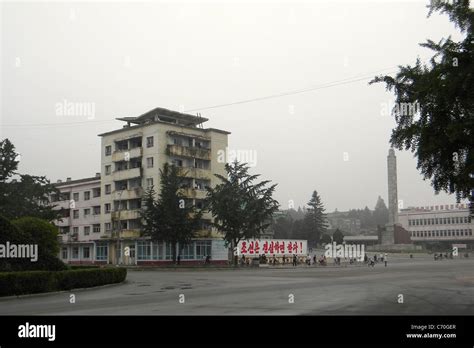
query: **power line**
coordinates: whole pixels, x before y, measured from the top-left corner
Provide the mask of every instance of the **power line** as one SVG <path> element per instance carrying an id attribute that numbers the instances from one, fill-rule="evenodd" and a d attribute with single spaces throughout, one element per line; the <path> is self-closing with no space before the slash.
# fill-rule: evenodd
<path id="1" fill-rule="evenodd" d="M 186 110 L 182 112 L 192 112 L 220 108 L 230 106 L 243 104 L 277 98 L 309 92 L 353 83 L 373 78 L 374 74 L 395 68 L 395 66 L 377 70 L 350 78 L 329 82 L 316 86 L 298 90 L 291 91 L 249 99 L 210 106 Z M 115 121 L 117 120 L 91 120 L 87 121 L 70 123 L 48 123 L 26 124 L 0 124 L 0 126 L 7 128 L 23 128 L 46 127 L 75 126 L 84 125 L 94 123 L 106 123 Z M 397 72 L 391 70 L 388 74 Z"/>
<path id="2" fill-rule="evenodd" d="M 309 88 L 276 94 L 254 98 L 240 101 L 233 102 L 211 106 L 192 109 L 186 110 L 183 112 L 189 112 L 206 110 L 224 107 L 229 106 L 242 104 L 271 99 L 313 91 L 332 87 L 356 82 L 374 78 L 373 74 L 375 74 L 387 70 L 395 68 L 391 67 L 367 73 L 363 75 L 364 77 L 360 77 L 361 75 L 337 81 L 329 82 L 324 84 Z M 394 73 L 397 71 L 391 71 L 387 73 Z M 365 76 L 370 74 L 370 76 Z"/>

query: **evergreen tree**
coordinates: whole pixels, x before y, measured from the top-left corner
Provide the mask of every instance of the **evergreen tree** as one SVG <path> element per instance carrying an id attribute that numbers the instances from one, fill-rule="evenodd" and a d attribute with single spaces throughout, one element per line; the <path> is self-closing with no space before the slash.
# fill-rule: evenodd
<path id="1" fill-rule="evenodd" d="M 382 196 L 378 196 L 378 199 L 373 212 L 373 219 L 376 226 L 384 226 L 388 223 L 389 215 L 388 209 L 384 201 L 381 197 Z"/>
<path id="2" fill-rule="evenodd" d="M 229 249 L 229 254 L 232 255 L 236 248 L 240 240 L 258 238 L 263 231 L 270 225 L 273 214 L 278 210 L 279 204 L 272 196 L 275 190 L 276 184 L 267 187 L 270 181 L 255 182 L 260 175 L 252 175 L 248 173 L 249 168 L 248 164 L 236 162 L 225 164 L 225 169 L 227 173 L 227 178 L 221 175 L 215 174 L 216 177 L 220 179 L 221 183 L 212 188 L 208 188 L 207 205 L 211 212 L 214 218 L 214 226 L 219 230 L 224 233 L 224 239 Z M 233 258 L 235 264 L 237 264 L 237 259 Z"/>
<path id="3" fill-rule="evenodd" d="M 311 199 L 308 203 L 309 208 L 307 210 L 304 220 L 304 231 L 308 240 L 309 245 L 315 246 L 319 243 L 321 235 L 327 231 L 327 223 L 324 206 L 317 191 L 313 191 Z"/>
<path id="4" fill-rule="evenodd" d="M 153 240 L 166 242 L 171 244 L 173 261 L 176 261 L 176 247 L 178 243 L 180 248 L 189 243 L 199 228 L 202 212 L 197 210 L 194 206 L 191 201 L 186 198 L 182 190 L 185 180 L 180 168 L 165 163 L 164 167 L 160 172 L 160 194 L 156 200 L 156 193 L 153 187 L 149 188 L 145 194 L 144 205 L 142 209 L 141 215 L 144 221 L 142 229 L 144 235 L 151 236 Z"/>
<path id="5" fill-rule="evenodd" d="M 337 243 L 338 244 L 342 244 L 344 240 L 344 236 L 342 232 L 338 229 L 337 228 L 333 234 L 333 241 Z"/>

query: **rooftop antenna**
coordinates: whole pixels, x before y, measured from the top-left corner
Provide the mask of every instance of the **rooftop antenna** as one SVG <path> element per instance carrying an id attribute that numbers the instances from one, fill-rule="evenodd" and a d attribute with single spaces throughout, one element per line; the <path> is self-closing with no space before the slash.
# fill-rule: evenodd
<path id="1" fill-rule="evenodd" d="M 203 127 L 201 113 L 198 112 L 197 114 L 197 118 L 198 116 L 200 123 L 199 121 L 198 127 L 202 129 Z"/>

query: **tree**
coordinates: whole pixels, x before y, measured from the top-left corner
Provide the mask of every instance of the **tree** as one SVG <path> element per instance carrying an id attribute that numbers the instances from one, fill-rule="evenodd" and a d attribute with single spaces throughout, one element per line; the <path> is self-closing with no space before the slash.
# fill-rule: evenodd
<path id="1" fill-rule="evenodd" d="M 176 261 L 176 247 L 178 243 L 181 248 L 190 242 L 199 228 L 202 212 L 197 210 L 185 196 L 182 188 L 185 183 L 185 175 L 180 168 L 165 163 L 163 170 L 160 169 L 160 193 L 157 199 L 154 198 L 157 196 L 153 186 L 146 191 L 144 201 L 144 206 L 141 211 L 141 215 L 144 221 L 142 230 L 144 235 L 149 236 L 154 240 L 170 243 L 172 247 L 172 255 L 173 261 Z"/>
<path id="2" fill-rule="evenodd" d="M 58 238 L 58 228 L 48 221 L 34 217 L 24 217 L 12 221 L 12 223 L 16 228 L 22 232 L 22 239 L 28 241 L 25 243 L 37 245 L 38 249 L 38 260 L 33 263 L 29 263 L 25 269 L 34 270 L 64 270 L 66 267 L 62 261 L 58 259 L 59 250 L 60 248 Z"/>
<path id="3" fill-rule="evenodd" d="M 307 238 L 310 245 L 316 246 L 320 239 L 319 237 L 327 231 L 327 223 L 324 206 L 317 191 L 313 191 L 311 199 L 308 203 L 309 208 L 308 208 L 304 219 L 307 232 Z"/>
<path id="4" fill-rule="evenodd" d="M 457 1 L 431 1 L 428 17 L 435 11 L 446 14 L 455 25 L 465 36 L 461 42 L 455 42 L 449 37 L 436 43 L 430 40 L 419 45 L 435 52 L 428 66 L 417 59 L 414 66 L 401 66 L 395 77 L 387 76 L 376 76 L 370 83 L 384 82 L 387 90 L 395 93 L 396 103 L 392 113 L 397 125 L 392 131 L 390 142 L 392 146 L 400 150 L 411 150 L 417 156 L 417 167 L 421 172 L 425 179 L 429 179 L 436 193 L 443 191 L 456 195 L 456 200 L 470 198 L 473 207 L 474 198 L 470 193 L 474 186 L 474 166 L 474 83 L 474 54 L 473 37 L 474 12 L 469 7 L 469 0 Z"/>
<path id="5" fill-rule="evenodd" d="M 388 223 L 389 218 L 389 214 L 387 206 L 386 207 L 384 200 L 380 197 L 382 196 L 378 196 L 378 199 L 373 212 L 373 218 L 375 225 L 380 226 L 386 226 L 384 225 Z"/>
<path id="6" fill-rule="evenodd" d="M 256 182 L 260 175 L 252 175 L 248 173 L 249 168 L 247 164 L 236 162 L 230 163 L 226 163 L 225 168 L 228 177 L 217 174 L 214 175 L 222 182 L 213 188 L 207 188 L 207 206 L 213 216 L 214 220 L 213 225 L 220 231 L 224 233 L 224 240 L 231 256 L 234 252 L 240 240 L 258 238 L 263 231 L 270 225 L 272 216 L 279 209 L 279 204 L 272 196 L 275 190 L 276 184 L 266 187 L 271 182 L 267 180 L 259 182 Z M 234 264 L 237 264 L 237 259 L 233 258 Z"/>
<path id="7" fill-rule="evenodd" d="M 337 228 L 333 234 L 333 241 L 337 243 L 338 244 L 342 244 L 344 240 L 344 236 L 342 232 L 338 229 Z"/>
<path id="8" fill-rule="evenodd" d="M 323 244 L 327 244 L 332 242 L 332 240 L 331 236 L 325 233 L 321 237 L 321 243 Z"/>
<path id="9" fill-rule="evenodd" d="M 363 228 L 370 228 L 375 227 L 375 225 L 373 219 L 372 213 L 368 207 L 367 206 L 360 212 L 361 226 Z"/>
<path id="10" fill-rule="evenodd" d="M 18 164 L 17 159 L 18 155 L 15 151 L 14 145 L 7 139 L 0 142 L 0 210 L 5 217 L 9 219 L 14 219 L 26 216 L 36 217 L 50 221 L 60 218 L 60 212 L 53 207 L 50 203 L 50 197 L 54 194 L 58 194 L 58 190 L 49 181 L 45 176 L 34 176 L 26 174 L 20 174 L 16 172 Z M 19 179 L 12 179 L 16 175 Z"/>
<path id="11" fill-rule="evenodd" d="M 290 239 L 292 234 L 293 226 L 293 221 L 290 215 L 285 215 L 287 216 L 282 216 L 276 219 L 277 220 L 273 223 L 274 237 L 276 239 Z"/>

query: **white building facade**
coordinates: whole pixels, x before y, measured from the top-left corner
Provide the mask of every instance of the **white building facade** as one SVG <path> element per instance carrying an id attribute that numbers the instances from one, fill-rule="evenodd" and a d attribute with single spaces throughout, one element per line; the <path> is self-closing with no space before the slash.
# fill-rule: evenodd
<path id="1" fill-rule="evenodd" d="M 465 204 L 451 204 L 449 205 L 441 205 L 402 209 L 399 213 L 399 222 L 410 234 L 412 242 L 416 244 L 425 244 L 440 243 L 448 245 L 465 245 L 467 249 L 474 249 L 474 223 L 469 215 L 469 207 Z"/>
<path id="2" fill-rule="evenodd" d="M 105 250 L 98 243 L 103 236 L 103 231 L 101 227 L 101 205 L 100 198 L 101 194 L 100 173 L 97 173 L 95 177 L 73 180 L 69 177 L 65 182 L 59 181 L 54 186 L 59 190 L 60 194 L 52 196 L 51 200 L 57 209 L 61 211 L 62 219 L 55 222 L 59 229 L 59 238 L 61 245 L 59 257 L 66 263 L 75 264 L 107 263 L 107 255 Z"/>

